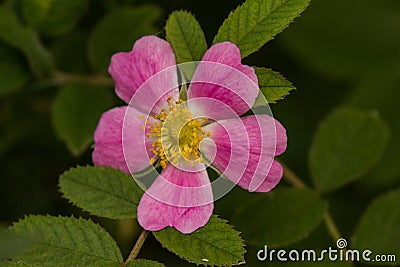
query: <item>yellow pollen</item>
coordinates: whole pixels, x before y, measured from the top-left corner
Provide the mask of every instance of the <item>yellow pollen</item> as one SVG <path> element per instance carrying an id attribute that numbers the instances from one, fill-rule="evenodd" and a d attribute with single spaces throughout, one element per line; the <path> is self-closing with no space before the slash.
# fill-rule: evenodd
<path id="1" fill-rule="evenodd" d="M 188 163 L 193 167 L 195 162 L 203 162 L 199 150 L 200 142 L 206 137 L 211 136 L 211 133 L 202 129 L 202 125 L 209 120 L 205 118 L 193 118 L 192 114 L 187 107 L 183 100 L 174 101 L 171 96 L 166 100 L 168 107 L 167 107 L 154 116 L 155 122 L 145 121 L 145 125 L 140 127 L 147 129 L 146 137 L 152 139 L 152 144 L 150 150 L 154 155 L 150 160 L 150 164 L 154 164 L 157 157 L 159 158 L 159 163 L 162 168 L 166 168 L 168 161 L 175 165 L 179 163 L 179 162 Z"/>

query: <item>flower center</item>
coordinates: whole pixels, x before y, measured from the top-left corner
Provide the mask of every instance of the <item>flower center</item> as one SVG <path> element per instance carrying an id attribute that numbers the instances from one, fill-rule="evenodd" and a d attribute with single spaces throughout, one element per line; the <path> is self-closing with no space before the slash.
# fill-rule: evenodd
<path id="1" fill-rule="evenodd" d="M 155 155 L 150 159 L 150 163 L 153 164 L 157 156 L 160 158 L 160 167 L 165 168 L 168 162 L 170 162 L 175 165 L 182 162 L 186 164 L 189 163 L 193 166 L 195 162 L 202 162 L 202 160 L 199 149 L 200 142 L 204 139 L 205 136 L 211 136 L 210 132 L 205 132 L 202 128 L 202 124 L 208 120 L 205 118 L 193 118 L 193 114 L 189 110 L 186 104 L 181 100 L 174 102 L 170 96 L 167 100 L 168 105 L 168 109 L 162 109 L 159 114 L 155 115 L 154 117 L 157 121 L 147 125 L 148 132 L 146 136 L 153 139 L 151 150 Z"/>

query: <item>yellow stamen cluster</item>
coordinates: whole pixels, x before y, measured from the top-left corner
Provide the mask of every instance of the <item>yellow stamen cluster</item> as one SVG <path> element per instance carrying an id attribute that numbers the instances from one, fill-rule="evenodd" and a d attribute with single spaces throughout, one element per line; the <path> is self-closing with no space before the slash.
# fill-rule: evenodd
<path id="1" fill-rule="evenodd" d="M 153 139 L 151 150 L 155 155 L 150 159 L 150 163 L 153 164 L 158 156 L 159 158 L 160 167 L 165 168 L 168 162 L 170 162 L 175 165 L 181 162 L 185 163 L 189 163 L 193 166 L 195 162 L 203 162 L 199 150 L 200 143 L 204 138 L 206 136 L 211 136 L 210 132 L 205 132 L 202 128 L 202 124 L 208 120 L 206 119 L 193 118 L 192 114 L 182 100 L 175 101 L 174 102 L 170 96 L 167 100 L 168 107 L 159 111 L 161 112 L 153 117 L 157 120 L 151 123 L 147 121 L 145 123 L 145 127 L 147 131 L 146 137 Z"/>

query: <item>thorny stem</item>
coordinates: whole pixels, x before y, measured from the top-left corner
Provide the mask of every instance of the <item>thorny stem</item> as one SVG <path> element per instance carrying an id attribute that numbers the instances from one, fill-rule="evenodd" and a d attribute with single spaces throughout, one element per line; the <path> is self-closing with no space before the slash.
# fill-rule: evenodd
<path id="1" fill-rule="evenodd" d="M 140 251 L 149 233 L 148 231 L 144 230 L 143 230 L 139 236 L 126 261 L 120 266 L 123 267 L 127 266 L 127 264 L 136 258 Z"/>
<path id="2" fill-rule="evenodd" d="M 324 221 L 329 233 L 335 242 L 342 237 L 336 225 L 329 212 L 330 211 L 326 211 L 323 216 Z M 281 162 L 280 162 L 284 168 L 284 176 L 294 187 L 301 188 L 306 188 L 307 186 L 289 167 Z"/>

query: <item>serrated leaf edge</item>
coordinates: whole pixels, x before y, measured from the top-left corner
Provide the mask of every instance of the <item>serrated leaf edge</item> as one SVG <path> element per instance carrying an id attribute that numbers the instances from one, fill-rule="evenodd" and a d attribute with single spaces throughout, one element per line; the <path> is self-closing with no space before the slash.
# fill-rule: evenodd
<path id="1" fill-rule="evenodd" d="M 258 79 L 257 70 L 258 69 L 263 69 L 263 70 L 271 72 L 276 76 L 284 80 L 288 83 L 288 86 L 268 86 L 266 87 L 273 88 L 290 88 L 288 92 L 280 97 L 281 98 L 271 101 L 269 101 L 265 98 L 267 98 L 263 91 L 260 89 L 259 89 L 261 94 L 262 93 L 264 97 L 268 104 L 273 104 L 277 103 L 277 101 L 285 99 L 292 91 L 297 90 L 297 89 L 292 82 L 285 78 L 281 73 L 270 68 L 253 66 L 252 69 L 253 67 Z"/>
<path id="2" fill-rule="evenodd" d="M 85 208 L 82 207 L 69 198 L 68 198 L 66 193 L 62 190 L 61 185 L 61 177 L 66 173 L 76 170 L 88 168 L 97 168 L 101 170 L 108 170 L 106 169 L 117 170 L 110 167 L 101 167 L 88 165 L 84 166 L 77 165 L 76 167 L 72 167 L 65 171 L 61 174 L 58 182 L 58 186 L 59 190 L 62 194 L 62 197 L 68 201 L 68 203 L 90 214 L 91 215 L 112 219 L 135 219 L 137 215 L 133 214 L 132 217 L 130 217 L 126 216 L 109 217 L 105 217 L 98 214 L 95 214 Z M 121 198 L 123 200 L 131 203 L 136 206 L 136 203 L 134 203 L 130 200 L 129 199 Z M 107 194 L 108 192 L 103 191 Z"/>
<path id="3" fill-rule="evenodd" d="M 244 58 L 253 53 L 260 50 L 265 44 L 275 39 L 275 37 L 281 33 L 296 19 L 301 16 L 302 13 L 307 9 L 311 2 L 311 0 L 307 0 L 308 2 L 306 6 L 302 9 L 300 11 L 298 15 L 294 17 L 286 24 L 282 27 L 281 31 L 276 33 L 275 35 L 271 37 L 271 39 L 266 42 L 262 45 L 257 48 L 256 49 L 254 52 L 252 52 L 249 54 L 242 55 L 242 58 Z M 216 38 L 219 34 L 221 30 L 234 13 L 236 12 L 246 4 L 248 0 L 246 1 L 238 6 L 238 7 L 230 12 L 228 16 L 224 21 L 222 25 L 219 27 L 218 31 L 213 40 L 213 44 L 216 44 Z M 274 12 L 282 7 L 285 4 L 282 4 L 273 11 L 270 13 Z M 286 2 L 290 1 L 292 0 L 286 0 Z"/>
<path id="4" fill-rule="evenodd" d="M 110 259 L 97 256 L 85 253 L 81 253 L 81 254 L 85 254 L 91 256 L 91 257 L 100 258 L 110 262 L 113 262 L 118 264 L 122 264 L 123 258 L 119 248 L 118 245 L 114 239 L 102 226 L 95 222 L 90 219 L 86 219 L 82 217 L 75 218 L 73 215 L 69 216 L 62 216 L 60 215 L 56 216 L 52 216 L 48 214 L 44 215 L 36 215 L 28 214 L 30 215 L 25 215 L 24 218 L 20 219 L 11 226 L 8 229 L 12 231 L 16 224 L 23 223 L 24 223 L 24 220 L 34 219 L 33 220 L 52 218 L 50 219 L 70 219 L 87 222 L 91 223 L 97 227 L 101 231 L 113 242 L 115 246 L 118 250 L 121 261 L 122 262 L 118 262 L 112 261 Z M 28 238 L 21 236 L 21 238 L 25 239 L 34 243 L 37 241 L 33 240 L 32 240 Z M 44 242 L 40 243 L 53 247 L 55 246 L 48 244 Z M 67 250 L 71 250 L 70 249 L 59 247 L 59 248 Z M 31 263 L 26 263 L 29 264 Z"/>
<path id="5" fill-rule="evenodd" d="M 241 256 L 243 260 L 236 263 L 232 263 L 231 265 L 233 266 L 245 264 L 246 263 L 244 257 L 245 253 L 247 252 L 245 248 L 247 246 L 246 245 L 242 237 L 240 236 L 241 232 L 235 229 L 228 221 L 224 219 L 219 217 L 219 215 L 213 214 L 213 217 L 222 221 L 236 233 L 236 237 L 238 237 L 243 245 L 243 250 Z M 201 264 L 207 266 L 212 266 L 210 267 L 217 266 L 219 265 L 210 264 L 206 262 L 200 262 L 202 263 L 195 262 L 191 260 L 185 258 L 185 257 L 174 252 L 169 249 L 162 244 L 153 232 L 153 235 L 163 248 L 167 250 L 185 260 L 189 262 L 189 263 L 193 263 L 197 265 L 198 266 Z M 196 229 L 195 233 L 197 231 Z"/>
<path id="6" fill-rule="evenodd" d="M 180 13 L 180 12 L 183 13 L 191 15 L 194 19 L 202 31 L 202 34 L 205 39 L 204 33 L 199 22 L 195 16 L 194 14 L 189 11 L 184 9 L 180 9 L 180 10 L 173 11 L 168 17 L 167 22 L 171 18 L 173 14 Z M 170 38 L 168 37 L 169 35 L 167 29 L 167 24 L 166 24 L 164 28 L 166 35 L 166 40 L 171 43 L 173 50 L 175 47 L 173 43 L 175 42 Z M 193 59 L 194 57 L 194 55 L 193 55 L 191 50 L 189 48 L 188 50 L 191 55 Z M 189 43 L 187 42 L 186 41 L 186 37 L 185 39 L 185 44 Z M 206 41 L 206 43 L 208 49 L 208 45 Z M 174 50 L 175 54 L 177 53 Z M 199 58 L 198 60 L 200 60 Z"/>

